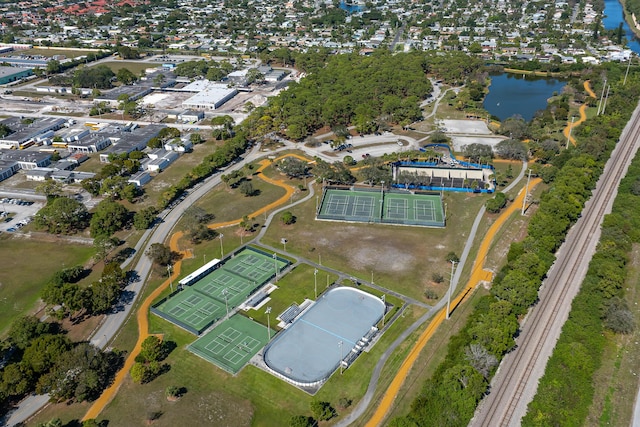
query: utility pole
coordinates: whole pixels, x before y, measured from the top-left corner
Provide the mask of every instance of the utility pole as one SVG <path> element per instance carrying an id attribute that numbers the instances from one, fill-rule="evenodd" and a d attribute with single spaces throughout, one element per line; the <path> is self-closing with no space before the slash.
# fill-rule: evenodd
<path id="1" fill-rule="evenodd" d="M 446 319 L 450 319 L 450 306 L 451 296 L 453 283 L 454 269 L 456 261 L 451 260 L 452 266 L 450 282 L 448 294 L 447 306 Z"/>
<path id="2" fill-rule="evenodd" d="M 566 147 L 567 150 L 569 147 L 570 140 L 575 118 L 575 116 L 572 116 L 571 126 L 570 126 L 567 138 Z"/>
<path id="3" fill-rule="evenodd" d="M 607 86 L 607 91 L 605 97 L 601 114 L 604 114 L 606 107 L 609 93 L 610 89 L 610 85 Z"/>
<path id="4" fill-rule="evenodd" d="M 528 176 L 527 183 L 525 189 L 525 195 L 523 201 L 522 210 L 521 214 L 524 215 L 525 213 L 526 204 L 528 196 L 528 191 L 530 180 L 531 173 L 531 169 L 530 168 L 528 172 Z"/>
<path id="5" fill-rule="evenodd" d="M 604 82 L 602 90 L 602 92 L 598 106 L 597 112 L 596 115 L 600 115 L 602 103 L 604 98 L 605 89 L 607 85 L 607 79 L 605 79 Z"/>
<path id="6" fill-rule="evenodd" d="M 633 55 L 632 52 L 629 56 L 629 59 L 626 70 L 623 83 L 623 86 L 627 84 L 626 83 L 628 75 L 631 62 L 631 60 Z"/>

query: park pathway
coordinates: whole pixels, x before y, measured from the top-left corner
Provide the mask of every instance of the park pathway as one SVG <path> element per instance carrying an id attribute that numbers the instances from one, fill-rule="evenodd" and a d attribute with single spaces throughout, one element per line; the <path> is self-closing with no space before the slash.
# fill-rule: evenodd
<path id="1" fill-rule="evenodd" d="M 584 122 L 587 118 L 586 112 L 587 106 L 586 102 L 580 106 L 579 111 L 580 117 L 577 121 L 573 122 L 569 122 L 563 131 L 564 137 L 568 139 L 574 147 L 576 144 L 576 140 L 571 134 L 573 128 L 579 125 Z M 589 80 L 586 80 L 583 85 L 585 90 L 589 95 L 591 97 L 595 99 L 596 95 L 591 89 Z"/>
<path id="2" fill-rule="evenodd" d="M 112 400 L 135 362 L 135 358 L 140 352 L 142 342 L 150 336 L 148 318 L 150 307 L 153 301 L 159 297 L 180 275 L 182 258 L 193 257 L 189 250 L 181 251 L 178 244 L 183 235 L 183 231 L 178 231 L 171 236 L 169 245 L 172 251 L 179 252 L 183 257 L 173 265 L 172 274 L 143 301 L 137 313 L 138 329 L 139 333 L 137 342 L 127 358 L 124 365 L 116 375 L 114 381 L 91 406 L 81 421 L 95 419 Z M 288 202 L 295 191 L 293 187 L 280 180 L 267 177 L 261 172 L 274 162 L 287 157 L 294 157 L 306 161 L 310 160 L 297 154 L 286 154 L 272 161 L 267 159 L 261 161 L 260 166 L 256 172 L 261 179 L 271 184 L 284 188 L 286 192 L 284 196 L 250 214 L 249 217 L 255 217 Z M 229 221 L 210 224 L 209 228 L 221 228 L 239 224 L 243 220 L 238 219 Z"/>
<path id="3" fill-rule="evenodd" d="M 384 395 L 372 417 L 367 423 L 366 427 L 374 427 L 382 424 L 390 409 L 404 381 L 426 344 L 440 325 L 446 318 L 446 308 L 442 308 L 435 316 L 433 320 L 422 333 L 402 364 Z M 516 199 L 503 212 L 489 228 L 478 250 L 477 256 L 472 269 L 471 276 L 462 292 L 450 303 L 452 313 L 464 301 L 471 291 L 480 283 L 492 280 L 492 272 L 483 268 L 491 244 L 495 235 L 510 216 L 521 208 L 526 192 L 521 190 Z M 541 182 L 540 178 L 531 179 L 528 191 Z"/>

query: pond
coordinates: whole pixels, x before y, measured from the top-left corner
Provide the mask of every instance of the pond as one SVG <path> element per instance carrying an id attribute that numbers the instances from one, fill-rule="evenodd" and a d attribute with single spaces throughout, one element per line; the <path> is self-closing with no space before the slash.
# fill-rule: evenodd
<path id="1" fill-rule="evenodd" d="M 618 28 L 620 23 L 622 22 L 624 31 L 628 42 L 627 44 L 629 48 L 636 53 L 640 54 L 640 42 L 633 32 L 631 30 L 628 24 L 624 19 L 623 7 L 619 0 L 605 0 L 604 17 L 602 22 L 606 30 L 614 30 Z"/>
<path id="2" fill-rule="evenodd" d="M 559 79 L 507 73 L 491 75 L 491 85 L 483 105 L 490 114 L 504 120 L 514 115 L 521 115 L 527 122 L 532 119 L 536 111 L 546 108 L 547 100 L 556 92 L 560 94 L 566 82 Z"/>

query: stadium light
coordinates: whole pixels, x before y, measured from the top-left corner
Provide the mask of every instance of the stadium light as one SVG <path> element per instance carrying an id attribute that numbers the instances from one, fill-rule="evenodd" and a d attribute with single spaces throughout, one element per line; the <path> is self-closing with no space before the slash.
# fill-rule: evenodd
<path id="1" fill-rule="evenodd" d="M 340 372 L 342 376 L 343 372 L 343 362 L 342 364 L 343 358 L 343 342 L 342 340 L 338 342 L 338 345 L 340 349 L 340 362 L 339 360 L 340 368 Z"/>
<path id="2" fill-rule="evenodd" d="M 317 278 L 318 268 L 314 269 L 314 286 L 315 298 L 317 301 Z"/>
<path id="3" fill-rule="evenodd" d="M 169 264 L 167 265 L 167 269 L 170 281 L 170 285 L 171 293 L 173 293 L 172 278 L 172 266 L 173 265 Z"/>
<path id="4" fill-rule="evenodd" d="M 221 232 L 219 236 L 220 241 L 221 251 L 221 257 L 223 260 L 224 256 L 223 241 L 223 239 L 224 236 Z"/>
<path id="5" fill-rule="evenodd" d="M 268 339 L 270 342 L 270 320 L 271 306 L 267 307 L 265 313 L 267 314 L 268 328 Z"/>
<path id="6" fill-rule="evenodd" d="M 452 289 L 453 281 L 454 270 L 455 264 L 456 263 L 453 259 L 452 262 L 451 260 L 452 266 L 450 282 L 448 294 L 447 306 L 446 319 L 450 319 L 450 305 Z"/>
<path id="7" fill-rule="evenodd" d="M 274 251 L 273 255 L 275 271 L 275 280 L 277 283 L 278 277 L 278 273 L 277 256 L 275 252 Z"/>
<path id="8" fill-rule="evenodd" d="M 222 294 L 224 295 L 225 299 L 226 313 L 227 313 L 226 317 L 228 321 L 229 316 L 228 299 L 228 293 L 226 287 L 224 290 L 223 288 Z"/>

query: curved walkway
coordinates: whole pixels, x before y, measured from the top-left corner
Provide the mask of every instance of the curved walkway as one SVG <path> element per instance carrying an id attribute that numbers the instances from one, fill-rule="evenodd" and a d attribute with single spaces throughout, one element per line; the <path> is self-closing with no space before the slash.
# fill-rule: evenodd
<path id="1" fill-rule="evenodd" d="M 127 358 L 123 367 L 116 375 L 114 381 L 91 406 L 81 421 L 96 418 L 113 398 L 135 362 L 135 358 L 140 352 L 142 343 L 149 335 L 149 329 L 148 316 L 150 307 L 153 301 L 161 295 L 173 281 L 177 279 L 180 274 L 182 261 L 178 260 L 174 265 L 171 276 L 151 293 L 142 303 L 137 313 L 139 336 L 136 344 Z M 262 160 L 261 165 L 257 172 L 260 178 L 272 184 L 283 188 L 287 191 L 284 196 L 252 213 L 248 216 L 255 217 L 269 210 L 286 203 L 294 192 L 294 188 L 279 180 L 266 177 L 261 172 L 273 162 L 269 160 Z M 191 255 L 188 251 L 180 251 L 178 243 L 183 234 L 181 230 L 171 236 L 169 245 L 172 251 L 180 252 L 184 257 Z M 210 228 L 220 228 L 238 224 L 242 221 L 238 219 L 209 225 Z M 286 154 L 276 159 L 276 161 L 287 157 L 295 157 L 307 161 L 305 157 L 294 154 Z"/>
<path id="2" fill-rule="evenodd" d="M 388 413 L 406 377 L 423 349 L 438 327 L 446 319 L 446 308 L 442 308 L 436 315 L 433 320 L 422 333 L 402 364 L 395 376 L 372 417 L 367 423 L 366 427 L 372 427 L 381 425 Z M 496 233 L 510 216 L 519 209 L 525 196 L 525 192 L 521 191 L 511 205 L 496 219 L 487 232 L 478 250 L 478 254 L 472 270 L 470 278 L 462 292 L 451 302 L 451 311 L 453 311 L 462 303 L 473 288 L 482 281 L 490 281 L 493 273 L 482 268 L 490 246 Z M 534 178 L 529 185 L 529 191 L 542 181 L 538 178 Z"/>
<path id="3" fill-rule="evenodd" d="M 569 139 L 569 140 L 575 147 L 576 143 L 575 138 L 571 134 L 571 132 L 574 127 L 579 125 L 587 119 L 586 111 L 587 107 L 587 103 L 583 103 L 579 109 L 580 118 L 574 122 L 569 122 L 563 131 L 564 137 Z M 586 80 L 583 85 L 585 90 L 589 95 L 591 97 L 596 98 L 595 94 L 591 89 L 589 80 Z"/>

